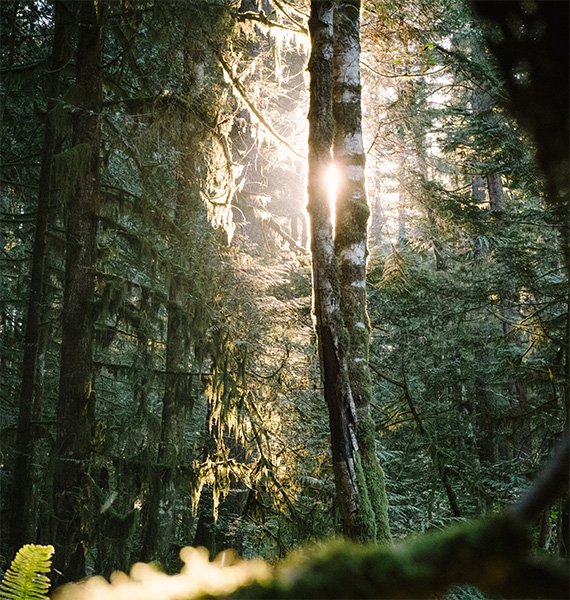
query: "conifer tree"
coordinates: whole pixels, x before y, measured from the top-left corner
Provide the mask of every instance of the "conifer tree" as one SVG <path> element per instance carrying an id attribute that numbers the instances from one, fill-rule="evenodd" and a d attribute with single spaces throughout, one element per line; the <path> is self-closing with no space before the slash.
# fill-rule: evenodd
<path id="1" fill-rule="evenodd" d="M 78 3 L 78 40 L 76 60 L 76 78 L 77 110 L 74 115 L 72 145 L 66 158 L 73 166 L 67 170 L 72 176 L 67 208 L 66 242 L 67 246 L 62 332 L 62 348 L 57 420 L 57 437 L 54 454 L 54 539 L 56 550 L 56 563 L 65 580 L 77 580 L 85 575 L 85 554 L 93 517 L 91 503 L 92 494 L 89 471 L 89 464 L 93 451 L 92 442 L 95 424 L 95 396 L 93 388 L 93 347 L 94 325 L 93 299 L 95 290 L 95 262 L 100 166 L 102 90 L 102 25 L 106 4 L 88 1 Z"/>
<path id="2" fill-rule="evenodd" d="M 57 119 L 61 115 L 60 90 L 60 73 L 66 61 L 68 52 L 66 43 L 69 33 L 69 15 L 63 2 L 55 2 L 54 29 L 51 54 L 47 62 L 45 80 L 45 96 L 49 99 L 45 108 L 44 131 L 32 260 L 28 306 L 26 317 L 24 348 L 19 404 L 17 435 L 15 445 L 16 460 L 14 467 L 15 482 L 12 495 L 14 511 L 11 521 L 11 546 L 14 551 L 35 539 L 35 517 L 33 507 L 36 497 L 36 487 L 32 471 L 32 456 L 35 438 L 32 426 L 32 411 L 34 406 L 36 414 L 41 410 L 42 398 L 34 397 L 37 391 L 37 365 L 40 342 L 40 324 L 45 317 L 46 289 L 47 233 L 50 215 L 50 204 L 53 197 L 53 160 L 63 133 Z"/>

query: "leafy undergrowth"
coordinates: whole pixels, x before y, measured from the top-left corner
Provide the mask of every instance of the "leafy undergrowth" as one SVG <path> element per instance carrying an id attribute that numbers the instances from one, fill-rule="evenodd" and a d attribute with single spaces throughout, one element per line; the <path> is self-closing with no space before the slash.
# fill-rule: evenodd
<path id="1" fill-rule="evenodd" d="M 47 600 L 50 583 L 48 575 L 51 569 L 51 559 L 54 552 L 54 547 L 50 545 L 46 546 L 27 544 L 20 549 L 13 560 L 0 585 L 0 597 L 4 600 Z"/>

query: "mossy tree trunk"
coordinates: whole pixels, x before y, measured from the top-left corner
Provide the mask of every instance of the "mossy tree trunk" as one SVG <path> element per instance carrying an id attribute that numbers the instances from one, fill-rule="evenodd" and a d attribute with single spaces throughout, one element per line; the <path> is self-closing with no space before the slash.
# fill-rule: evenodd
<path id="1" fill-rule="evenodd" d="M 189 252 L 190 258 L 182 254 L 174 257 L 169 286 L 167 332 L 165 367 L 165 387 L 162 406 L 161 431 L 157 461 L 153 477 L 146 520 L 143 555 L 146 560 L 159 560 L 167 563 L 171 557 L 170 547 L 176 536 L 176 526 L 177 472 L 184 455 L 184 438 L 187 422 L 193 411 L 192 376 L 189 372 L 189 357 L 188 320 L 191 316 L 188 301 L 190 294 L 188 283 L 187 262 L 196 256 Z M 188 176 L 195 180 L 195 175 L 188 172 L 193 164 L 193 156 L 184 152 L 179 160 L 177 183 L 177 195 L 174 220 L 192 237 L 192 222 L 197 214 L 196 195 L 188 194 Z"/>
<path id="2" fill-rule="evenodd" d="M 93 302 L 95 283 L 96 236 L 99 187 L 102 91 L 102 14 L 104 4 L 90 0 L 76 2 L 79 14 L 76 65 L 77 110 L 74 114 L 72 148 L 69 160 L 76 160 L 76 177 L 67 207 L 66 258 L 59 395 L 57 409 L 57 436 L 54 454 L 54 540 L 56 548 L 55 565 L 65 581 L 81 579 L 85 574 L 85 553 L 89 544 L 91 513 L 91 489 L 89 473 L 89 463 L 92 456 L 92 438 L 95 421 L 95 398 L 92 386 L 93 362 L 92 357 L 94 322 Z"/>
<path id="3" fill-rule="evenodd" d="M 35 437 L 32 426 L 33 413 L 41 403 L 36 385 L 38 378 L 37 366 L 40 341 L 40 321 L 42 317 L 44 304 L 46 247 L 46 233 L 48 227 L 52 180 L 53 159 L 59 135 L 53 114 L 58 110 L 56 99 L 59 94 L 59 86 L 60 74 L 64 59 L 68 26 L 64 2 L 56 2 L 54 14 L 54 35 L 51 55 L 48 62 L 45 81 L 46 97 L 50 99 L 47 104 L 45 121 L 33 250 L 30 278 L 30 288 L 27 312 L 16 440 L 16 457 L 14 469 L 14 485 L 12 493 L 12 504 L 13 510 L 11 518 L 10 545 L 14 554 L 23 544 L 35 542 L 35 519 L 33 514 L 34 492 L 32 457 Z"/>
<path id="4" fill-rule="evenodd" d="M 333 466 L 338 505 L 344 534 L 353 539 L 368 540 L 375 539 L 377 530 L 366 483 L 356 434 L 357 414 L 350 386 L 348 355 L 348 337 L 343 322 L 338 264 L 334 244 L 328 184 L 334 124 L 332 101 L 333 71 L 333 2 L 325 0 L 313 0 L 309 25 L 312 47 L 309 68 L 311 78 L 309 115 L 308 208 L 310 219 L 314 309 L 318 347 L 325 398 L 329 413 Z"/>
<path id="5" fill-rule="evenodd" d="M 176 536 L 176 509 L 178 470 L 184 452 L 184 436 L 188 415 L 192 412 L 191 375 L 187 373 L 188 368 L 185 317 L 184 313 L 185 277 L 179 273 L 173 273 L 169 287 L 167 334 L 165 370 L 165 387 L 162 406 L 161 433 L 158 451 L 157 463 L 154 467 L 146 513 L 143 554 L 145 560 L 158 560 L 167 565 L 170 561 L 171 555 L 170 548 Z"/>
<path id="6" fill-rule="evenodd" d="M 203 121 L 198 106 L 207 101 L 200 97 L 204 88 L 204 48 L 194 42 L 184 49 L 184 98 L 186 105 L 180 107 L 174 135 L 174 144 L 179 150 L 176 178 L 176 195 L 173 219 L 181 231 L 173 246 L 169 287 L 167 333 L 165 368 L 166 375 L 162 408 L 161 431 L 156 470 L 153 477 L 146 518 L 143 555 L 147 560 L 159 560 L 167 564 L 176 563 L 178 556 L 174 542 L 176 538 L 176 506 L 179 486 L 178 475 L 180 465 L 184 462 L 186 425 L 192 415 L 194 405 L 191 349 L 196 347 L 208 324 L 202 305 L 207 304 L 208 289 L 198 289 L 210 276 L 211 262 L 200 255 L 215 252 L 209 236 L 202 233 L 210 231 L 206 209 L 199 192 L 207 169 L 199 167 L 204 144 L 211 133 Z M 191 24 L 187 28 L 187 37 L 191 37 Z"/>
<path id="7" fill-rule="evenodd" d="M 335 0 L 334 13 L 334 67 L 333 100 L 334 128 L 333 157 L 338 179 L 336 202 L 335 249 L 340 271 L 341 309 L 350 344 L 350 351 L 347 357 L 351 389 L 356 409 L 356 434 L 369 498 L 374 514 L 377 540 L 390 540 L 384 475 L 376 451 L 375 426 L 370 414 L 371 384 L 369 361 L 370 322 L 367 314 L 366 267 L 368 254 L 367 241 L 367 229 L 370 212 L 365 189 L 365 159 L 362 130 L 360 65 L 360 0 Z"/>

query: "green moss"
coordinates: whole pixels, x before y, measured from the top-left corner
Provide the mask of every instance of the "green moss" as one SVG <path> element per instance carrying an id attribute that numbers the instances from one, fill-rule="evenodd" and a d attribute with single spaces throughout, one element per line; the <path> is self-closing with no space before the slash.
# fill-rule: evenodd
<path id="1" fill-rule="evenodd" d="M 370 210 L 365 196 L 360 200 L 356 200 L 352 199 L 345 203 L 341 202 L 337 202 L 336 232 L 335 240 L 337 254 L 349 246 L 363 242 L 366 238 L 367 226 L 370 215 Z"/>
<path id="2" fill-rule="evenodd" d="M 169 576 L 161 575 L 165 584 L 157 588 L 157 575 L 143 564 L 134 569 L 130 579 L 126 575 L 115 579 L 125 595 L 144 596 L 147 577 L 157 600 L 171 600 L 175 596 L 189 599 L 206 597 L 257 598 L 332 598 L 421 599 L 444 596 L 451 586 L 473 584 L 489 593 L 515 598 L 526 597 L 524 593 L 532 589 L 532 597 L 563 597 L 568 587 L 568 572 L 555 562 L 546 570 L 527 560 L 530 541 L 525 526 L 507 514 L 478 522 L 460 523 L 443 531 L 425 534 L 415 539 L 408 539 L 396 546 L 357 543 L 339 539 L 304 547 L 273 568 L 259 563 L 243 561 L 221 568 L 207 561 L 207 554 L 195 549 L 184 549 L 181 554 L 186 565 L 173 586 L 169 586 Z M 96 597 L 100 600 L 117 597 L 117 587 L 95 579 L 80 586 L 68 586 L 56 597 L 74 600 Z M 223 586 L 218 585 L 227 573 L 228 582 Z"/>
<path id="3" fill-rule="evenodd" d="M 364 470 L 360 452 L 355 453 L 355 466 L 360 494 L 359 501 L 359 508 L 358 521 L 360 533 L 359 539 L 363 542 L 375 541 L 377 536 L 377 530 L 375 514 L 373 510 L 371 499 L 369 493 L 366 476 Z"/>
<path id="4" fill-rule="evenodd" d="M 370 216 L 370 208 L 365 198 L 360 201 L 353 201 L 350 206 L 352 218 L 354 222 L 355 229 L 358 231 L 366 231 L 367 223 Z"/>
<path id="5" fill-rule="evenodd" d="M 53 129 L 55 136 L 58 137 L 63 136 L 64 132 L 70 127 L 71 119 L 69 112 L 65 108 L 63 102 L 56 102 L 48 113 L 48 117 L 50 125 Z"/>
<path id="6" fill-rule="evenodd" d="M 452 582 L 487 582 L 491 588 L 500 582 L 501 577 L 507 577 L 512 565 L 528 549 L 528 538 L 524 529 L 508 517 L 502 516 L 486 522 L 462 523 L 443 532 L 428 534 L 392 549 L 387 546 L 359 545 L 351 542 L 336 540 L 314 548 L 306 548 L 289 559 L 277 570 L 275 578 L 267 585 L 241 591 L 238 597 L 313 598 L 424 598 L 434 595 L 443 595 Z"/>
<path id="7" fill-rule="evenodd" d="M 363 470 L 366 478 L 366 484 L 371 505 L 375 517 L 376 529 L 376 539 L 380 542 L 386 542 L 391 540 L 388 515 L 388 501 L 386 493 L 384 472 L 376 455 L 374 423 L 367 411 L 364 416 L 359 415 L 357 433 L 357 438 L 361 449 Z"/>

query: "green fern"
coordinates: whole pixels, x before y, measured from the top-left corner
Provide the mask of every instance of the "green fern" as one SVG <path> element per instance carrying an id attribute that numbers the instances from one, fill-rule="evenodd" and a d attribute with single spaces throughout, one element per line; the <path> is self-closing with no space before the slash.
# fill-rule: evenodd
<path id="1" fill-rule="evenodd" d="M 47 594 L 50 586 L 50 581 L 47 575 L 51 569 L 51 558 L 54 552 L 54 547 L 50 545 L 45 546 L 29 544 L 21 548 L 12 562 L 11 566 L 5 574 L 0 585 L 0 598 L 7 600 L 48 600 Z"/>

